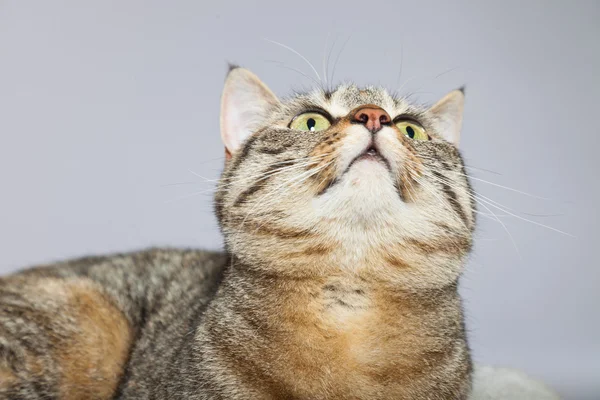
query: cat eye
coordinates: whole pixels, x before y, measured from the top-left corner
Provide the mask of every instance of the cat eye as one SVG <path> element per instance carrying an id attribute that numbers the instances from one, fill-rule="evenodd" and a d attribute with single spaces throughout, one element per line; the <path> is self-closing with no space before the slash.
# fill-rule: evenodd
<path id="1" fill-rule="evenodd" d="M 331 125 L 330 121 L 326 117 L 321 114 L 314 112 L 308 112 L 299 115 L 294 118 L 290 123 L 289 127 L 296 130 L 313 132 L 322 131 L 330 127 Z"/>
<path id="2" fill-rule="evenodd" d="M 430 138 L 423 127 L 417 123 L 413 121 L 406 120 L 402 120 L 395 123 L 396 127 L 406 136 L 412 139 L 417 140 L 430 140 Z"/>

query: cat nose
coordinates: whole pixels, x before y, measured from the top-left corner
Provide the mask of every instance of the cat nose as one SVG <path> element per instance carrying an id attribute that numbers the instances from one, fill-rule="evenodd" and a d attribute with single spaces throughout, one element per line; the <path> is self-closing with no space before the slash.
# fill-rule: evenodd
<path id="1" fill-rule="evenodd" d="M 353 120 L 356 122 L 362 123 L 367 129 L 373 133 L 375 133 L 380 130 L 382 126 L 387 125 L 391 123 L 391 119 L 389 115 L 386 111 L 379 107 L 375 106 L 367 106 L 359 109 L 354 113 Z"/>

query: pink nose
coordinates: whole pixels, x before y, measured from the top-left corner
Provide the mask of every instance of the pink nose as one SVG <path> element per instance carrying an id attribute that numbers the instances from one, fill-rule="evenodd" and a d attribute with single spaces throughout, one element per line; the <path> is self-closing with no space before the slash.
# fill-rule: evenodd
<path id="1" fill-rule="evenodd" d="M 391 123 L 391 119 L 387 112 L 381 108 L 374 106 L 367 106 L 357 110 L 353 117 L 354 121 L 364 124 L 367 129 L 374 133 L 381 129 L 382 125 L 386 125 Z"/>

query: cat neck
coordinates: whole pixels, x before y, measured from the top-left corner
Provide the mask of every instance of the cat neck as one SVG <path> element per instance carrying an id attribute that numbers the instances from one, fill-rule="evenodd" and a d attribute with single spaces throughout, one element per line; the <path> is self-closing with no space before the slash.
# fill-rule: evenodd
<path id="1" fill-rule="evenodd" d="M 275 382 L 276 398 L 316 398 L 315 393 L 325 390 L 342 393 L 364 393 L 359 398 L 404 398 L 400 393 L 404 390 L 412 390 L 410 381 L 420 379 L 432 369 L 431 365 L 451 363 L 461 376 L 468 376 L 470 364 L 462 320 L 462 312 L 456 281 L 444 287 L 411 291 L 390 287 L 388 282 L 382 282 L 373 275 L 358 273 L 280 275 L 234 261 L 227 271 L 221 286 L 200 329 L 215 341 L 241 344 L 235 348 L 218 347 L 225 357 L 234 357 L 236 374 L 251 376 L 257 374 L 255 359 L 260 359 L 262 372 Z M 394 382 L 384 390 L 385 396 L 375 394 L 384 382 Z M 294 392 L 281 392 L 282 388 L 294 388 Z M 211 340 L 204 338 L 206 345 L 210 347 Z"/>

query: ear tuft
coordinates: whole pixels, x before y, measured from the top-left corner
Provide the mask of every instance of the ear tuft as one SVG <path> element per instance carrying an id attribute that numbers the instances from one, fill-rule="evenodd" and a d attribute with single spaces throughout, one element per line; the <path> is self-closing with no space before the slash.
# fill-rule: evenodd
<path id="1" fill-rule="evenodd" d="M 227 74 L 228 74 L 233 70 L 238 69 L 236 68 L 240 68 L 240 66 L 234 63 L 228 63 L 228 69 Z"/>
<path id="2" fill-rule="evenodd" d="M 438 131 L 442 135 L 444 139 L 457 146 L 458 146 L 460 139 L 460 134 L 462 123 L 465 94 L 465 86 L 464 86 L 449 93 L 430 108 L 430 111 L 435 119 Z"/>
<path id="3" fill-rule="evenodd" d="M 268 116 L 268 112 L 279 105 L 279 100 L 263 82 L 258 77 L 248 70 L 231 64 L 226 78 L 221 100 L 221 136 L 228 153 L 233 154 L 239 149 L 244 141 L 255 132 L 260 125 Z"/>

